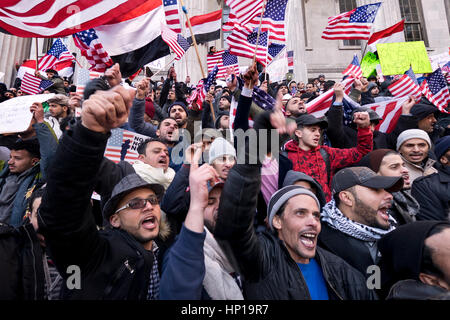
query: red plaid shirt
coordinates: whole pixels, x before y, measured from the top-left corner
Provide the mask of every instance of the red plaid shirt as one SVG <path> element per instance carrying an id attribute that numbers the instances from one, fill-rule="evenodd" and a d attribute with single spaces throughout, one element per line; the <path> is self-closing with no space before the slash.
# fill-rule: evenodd
<path id="1" fill-rule="evenodd" d="M 323 189 L 327 202 L 331 200 L 331 186 L 327 184 L 329 180 L 331 185 L 331 183 L 334 173 L 340 169 L 354 164 L 360 161 L 363 156 L 372 151 L 373 145 L 373 134 L 370 128 L 360 129 L 359 128 L 357 138 L 357 146 L 353 148 L 347 149 L 332 148 L 320 145 L 314 149 L 307 151 L 302 150 L 298 146 L 298 142 L 292 140 L 286 144 L 285 149 L 288 153 L 288 158 L 293 162 L 293 170 L 305 173 L 318 181 Z M 330 161 L 330 171 L 331 177 L 328 179 L 326 164 L 320 152 L 320 148 L 325 149 L 329 155 Z"/>

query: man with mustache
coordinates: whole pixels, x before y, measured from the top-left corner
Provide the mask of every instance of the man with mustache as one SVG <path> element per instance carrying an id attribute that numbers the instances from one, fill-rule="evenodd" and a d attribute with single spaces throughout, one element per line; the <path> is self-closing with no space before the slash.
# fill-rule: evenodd
<path id="1" fill-rule="evenodd" d="M 342 258 L 348 263 L 365 275 L 368 275 L 367 268 L 378 263 L 379 258 L 377 246 L 377 241 L 385 234 L 395 229 L 392 223 L 392 219 L 388 212 L 391 207 L 393 197 L 391 193 L 399 191 L 403 186 L 403 177 L 381 177 L 368 168 L 362 167 L 344 168 L 334 176 L 332 184 L 333 200 L 327 203 L 322 210 L 321 218 L 322 224 L 322 231 L 319 236 L 319 245 Z"/>
<path id="2" fill-rule="evenodd" d="M 436 161 L 429 157 L 429 152 L 431 148 L 431 141 L 427 132 L 419 129 L 409 129 L 400 134 L 397 140 L 397 150 L 405 161 L 406 166 L 409 172 L 411 183 L 419 177 L 429 175 L 437 172 L 437 170 L 433 167 Z"/>

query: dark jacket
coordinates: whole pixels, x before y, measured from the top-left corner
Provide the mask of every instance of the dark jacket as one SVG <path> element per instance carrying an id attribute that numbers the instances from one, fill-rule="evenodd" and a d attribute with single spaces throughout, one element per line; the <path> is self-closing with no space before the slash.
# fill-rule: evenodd
<path id="1" fill-rule="evenodd" d="M 420 203 L 420 210 L 417 216 L 417 220 L 429 220 L 450 221 L 450 166 L 442 166 L 438 172 L 430 175 L 417 178 L 413 183 L 412 188 L 412 196 Z"/>
<path id="2" fill-rule="evenodd" d="M 371 274 L 367 274 L 367 268 L 378 263 L 379 259 L 378 257 L 374 261 L 368 247 L 364 241 L 352 237 L 331 227 L 326 223 L 322 221 L 321 230 L 318 239 L 319 246 L 340 257 L 353 267 L 355 268 L 365 276 L 369 276 Z"/>
<path id="3" fill-rule="evenodd" d="M 449 292 L 441 287 L 428 285 L 416 280 L 409 279 L 400 281 L 393 285 L 386 300 L 440 300 Z M 448 295 L 445 300 L 449 300 Z"/>
<path id="4" fill-rule="evenodd" d="M 222 192 L 221 199 L 228 199 L 220 202 L 219 210 L 214 233 L 215 237 L 223 246 L 229 258 L 235 265 L 244 279 L 244 294 L 246 299 L 282 300 L 293 299 L 311 299 L 307 285 L 298 266 L 290 256 L 283 242 L 268 232 L 256 234 L 253 227 L 253 222 L 257 201 L 257 197 L 260 186 L 260 165 L 253 165 L 237 164 L 231 170 Z M 338 257 L 318 247 L 316 257 L 322 269 L 327 286 L 330 299 L 374 299 L 375 294 L 367 289 L 364 277 Z"/>
<path id="5" fill-rule="evenodd" d="M 45 283 L 43 263 L 43 253 L 35 232 L 31 224 L 25 224 L 17 228 L 4 224 L 0 223 L 0 281 L 1 285 L 0 292 L 0 300 L 43 300 L 45 297 Z"/>
<path id="6" fill-rule="evenodd" d="M 343 106 L 332 105 L 327 114 L 328 124 L 327 135 L 333 147 L 338 148 L 352 148 L 357 146 L 357 130 L 343 124 Z M 373 132 L 373 150 L 380 149 L 389 149 L 396 150 L 397 137 L 405 130 L 417 128 L 417 118 L 413 116 L 401 115 L 392 133 L 384 133 L 377 130 Z"/>

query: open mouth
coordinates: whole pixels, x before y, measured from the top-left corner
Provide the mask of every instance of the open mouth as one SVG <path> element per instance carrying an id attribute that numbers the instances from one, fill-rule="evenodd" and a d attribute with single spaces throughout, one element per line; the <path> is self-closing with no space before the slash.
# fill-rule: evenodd
<path id="1" fill-rule="evenodd" d="M 157 224 L 156 219 L 154 216 L 150 216 L 142 221 L 142 226 L 146 229 L 150 229 L 150 230 L 155 228 Z"/>
<path id="2" fill-rule="evenodd" d="M 383 220 L 387 221 L 389 220 L 389 216 L 388 211 L 390 209 L 391 205 L 390 204 L 386 204 L 380 207 L 379 208 L 377 212 Z"/>
<path id="3" fill-rule="evenodd" d="M 312 232 L 308 232 L 306 233 L 300 234 L 300 240 L 305 247 L 309 249 L 314 249 L 316 246 L 316 242 L 317 234 Z"/>
<path id="4" fill-rule="evenodd" d="M 164 158 L 163 158 L 159 160 L 158 163 L 158 164 L 165 165 L 167 164 L 167 160 Z"/>

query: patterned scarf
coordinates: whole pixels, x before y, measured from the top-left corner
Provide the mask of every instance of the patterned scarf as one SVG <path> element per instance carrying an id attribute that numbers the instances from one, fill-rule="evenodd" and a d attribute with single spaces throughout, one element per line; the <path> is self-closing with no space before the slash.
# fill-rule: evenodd
<path id="1" fill-rule="evenodd" d="M 389 220 L 392 224 L 388 230 L 384 230 L 377 228 L 371 227 L 354 221 L 348 218 L 337 208 L 334 200 L 332 200 L 323 207 L 321 215 L 321 220 L 326 223 L 331 227 L 348 235 L 357 239 L 365 241 L 374 242 L 378 240 L 383 236 L 396 228 L 392 225 L 395 220 L 389 215 Z"/>

